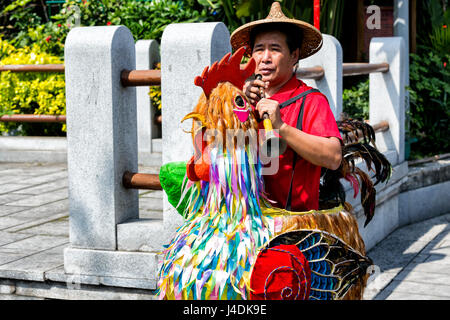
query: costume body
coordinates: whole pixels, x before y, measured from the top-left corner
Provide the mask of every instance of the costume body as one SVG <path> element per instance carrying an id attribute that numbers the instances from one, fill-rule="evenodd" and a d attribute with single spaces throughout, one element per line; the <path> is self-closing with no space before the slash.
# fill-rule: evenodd
<path id="1" fill-rule="evenodd" d="M 164 259 L 160 269 L 159 296 L 166 299 L 247 299 L 250 279 L 250 270 L 255 261 L 259 249 L 269 242 L 270 231 L 261 210 L 260 202 L 263 195 L 263 183 L 258 152 L 257 133 L 257 123 L 240 89 L 243 83 L 254 71 L 255 66 L 254 59 L 249 62 L 240 79 L 233 81 L 239 73 L 243 50 L 239 50 L 230 59 L 230 54 L 224 57 L 219 64 L 215 63 L 210 70 L 206 68 L 202 76 L 195 79 L 196 84 L 202 86 L 204 92 L 190 117 L 199 120 L 193 122 L 192 132 L 194 145 L 194 155 L 185 167 L 186 174 L 181 187 L 178 183 L 175 188 L 182 188 L 181 200 L 187 194 L 188 200 L 184 209 L 178 210 L 187 218 L 166 250 Z M 246 133 L 250 141 L 242 144 L 232 144 L 226 138 L 230 130 L 236 130 L 236 133 Z M 214 143 L 206 144 L 204 135 L 213 130 Z M 224 78 L 228 73 L 229 77 L 227 82 L 216 80 Z M 171 175 L 167 173 L 166 178 L 172 179 Z M 165 178 L 161 174 L 162 186 Z"/>
<path id="2" fill-rule="evenodd" d="M 297 127 L 297 121 L 303 99 L 306 99 L 304 104 L 302 132 L 323 137 L 336 137 L 342 140 L 334 117 L 329 106 L 327 99 L 320 93 L 309 93 L 306 97 L 298 100 L 280 110 L 282 119 L 286 124 L 293 127 Z M 300 211 L 317 210 L 319 207 L 319 187 L 321 168 L 297 156 L 293 181 L 291 211 Z M 268 194 L 269 199 L 276 201 L 273 205 L 280 208 L 285 208 L 291 180 L 294 151 L 289 147 L 279 158 L 279 169 L 276 174 L 264 176 L 265 190 Z M 270 98 L 280 103 L 280 104 L 312 88 L 306 85 L 300 80 L 293 76 L 279 91 Z"/>
<path id="3" fill-rule="evenodd" d="M 236 174 L 226 168 L 233 168 L 236 158 L 213 150 L 211 162 L 211 169 L 217 177 L 221 176 L 228 180 L 224 186 L 217 180 L 208 182 L 197 182 L 188 189 L 193 191 L 188 204 L 187 218 L 182 226 L 177 230 L 176 235 L 167 249 L 163 264 L 160 269 L 159 294 L 161 298 L 170 299 L 223 299 L 227 300 L 242 299 L 248 299 L 248 291 L 250 280 L 250 271 L 256 259 L 259 249 L 268 243 L 271 237 L 268 220 L 261 212 L 259 191 L 261 192 L 262 180 L 257 173 L 260 169 L 245 165 L 241 167 L 236 167 Z M 245 151 L 237 153 L 239 157 L 245 157 Z"/>

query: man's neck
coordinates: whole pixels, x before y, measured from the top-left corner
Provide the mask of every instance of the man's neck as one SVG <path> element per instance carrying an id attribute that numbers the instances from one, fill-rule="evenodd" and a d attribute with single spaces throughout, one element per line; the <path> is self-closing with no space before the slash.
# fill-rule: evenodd
<path id="1" fill-rule="evenodd" d="M 278 92 L 292 77 L 292 75 L 284 81 L 277 84 L 273 86 L 272 87 L 269 83 L 269 87 L 265 90 L 265 94 L 266 98 L 269 98 Z"/>

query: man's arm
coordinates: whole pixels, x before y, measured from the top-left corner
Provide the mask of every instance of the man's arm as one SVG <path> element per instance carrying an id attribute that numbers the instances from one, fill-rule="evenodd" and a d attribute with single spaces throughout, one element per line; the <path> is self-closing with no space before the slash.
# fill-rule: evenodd
<path id="1" fill-rule="evenodd" d="M 340 166 L 342 158 L 341 144 L 339 139 L 335 137 L 322 137 L 309 134 L 288 125 L 282 121 L 278 102 L 268 99 L 262 98 L 256 106 L 261 118 L 264 112 L 268 113 L 274 129 L 278 129 L 280 134 L 292 149 L 300 156 L 315 165 L 327 168 L 335 171 Z"/>
<path id="2" fill-rule="evenodd" d="M 303 158 L 315 165 L 333 170 L 338 169 L 341 163 L 342 157 L 341 144 L 339 139 L 335 137 L 322 137 L 309 134 L 283 123 L 279 131 L 281 135 L 292 149 Z"/>

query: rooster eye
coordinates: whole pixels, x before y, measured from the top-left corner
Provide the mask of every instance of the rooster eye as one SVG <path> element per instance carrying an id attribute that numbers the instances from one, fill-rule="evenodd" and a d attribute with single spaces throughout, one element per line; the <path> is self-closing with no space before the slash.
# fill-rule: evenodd
<path id="1" fill-rule="evenodd" d="M 245 107 L 246 103 L 242 96 L 241 95 L 237 95 L 234 100 L 235 105 L 239 108 L 243 108 Z"/>

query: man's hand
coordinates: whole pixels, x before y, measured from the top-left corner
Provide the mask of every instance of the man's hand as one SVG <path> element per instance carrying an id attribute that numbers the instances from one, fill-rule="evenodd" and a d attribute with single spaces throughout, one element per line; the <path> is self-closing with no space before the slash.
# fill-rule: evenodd
<path id="1" fill-rule="evenodd" d="M 263 119 L 263 114 L 266 113 L 268 114 L 270 119 L 272 123 L 272 127 L 275 129 L 280 129 L 284 122 L 282 121 L 281 116 L 279 105 L 277 101 L 269 99 L 264 98 L 260 100 L 259 101 L 256 106 L 256 110 L 257 110 L 261 119 Z"/>
<path id="2" fill-rule="evenodd" d="M 256 80 L 251 80 L 246 82 L 244 85 L 243 89 L 244 93 L 250 101 L 251 104 L 255 106 L 262 97 L 260 95 L 260 88 L 262 88 L 265 90 L 268 86 L 268 82 L 263 82 L 265 81 L 254 79 Z"/>

